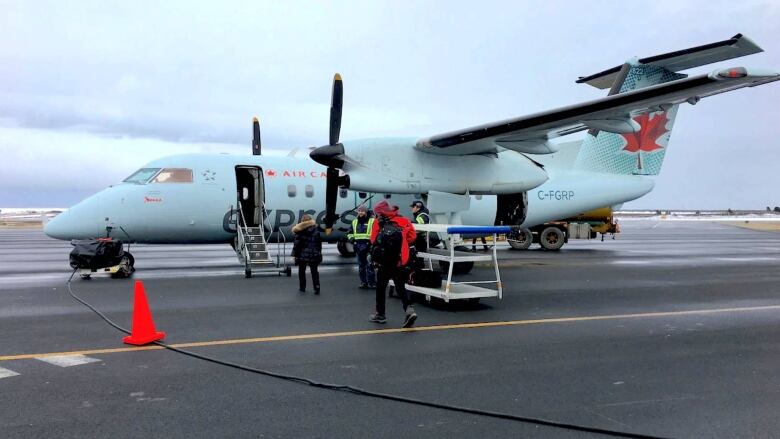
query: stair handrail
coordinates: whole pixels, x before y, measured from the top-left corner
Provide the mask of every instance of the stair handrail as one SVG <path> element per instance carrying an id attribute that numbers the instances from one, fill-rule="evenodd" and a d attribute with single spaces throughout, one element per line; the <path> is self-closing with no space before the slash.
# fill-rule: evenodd
<path id="1" fill-rule="evenodd" d="M 280 227 L 277 232 L 277 235 L 282 237 L 281 242 L 277 238 L 277 267 L 281 267 L 280 262 L 280 258 L 279 256 L 281 252 L 283 262 L 285 267 L 287 266 L 286 257 L 287 259 L 286 248 L 287 241 L 285 234 Z M 283 251 L 279 252 L 280 245 L 282 250 Z"/>
<path id="2" fill-rule="evenodd" d="M 247 261 L 251 261 L 249 252 L 245 237 L 246 229 L 246 221 L 243 212 L 242 204 L 238 200 L 239 220 L 237 226 L 239 242 L 239 246 L 242 254 L 243 254 L 245 259 L 245 264 Z"/>

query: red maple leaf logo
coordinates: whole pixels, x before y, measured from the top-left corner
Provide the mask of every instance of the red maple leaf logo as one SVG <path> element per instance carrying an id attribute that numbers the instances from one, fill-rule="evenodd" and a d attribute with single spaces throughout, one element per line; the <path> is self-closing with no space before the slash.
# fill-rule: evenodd
<path id="1" fill-rule="evenodd" d="M 664 148 L 656 142 L 659 138 L 668 132 L 666 126 L 668 119 L 665 112 L 657 112 L 652 119 L 650 117 L 651 113 L 644 113 L 632 119 L 639 124 L 641 128 L 639 132 L 622 134 L 627 143 L 622 150 L 637 154 L 637 169 L 642 170 L 641 152 L 651 152 Z"/>
<path id="2" fill-rule="evenodd" d="M 668 132 L 666 126 L 668 119 L 665 112 L 655 113 L 655 115 L 651 120 L 650 113 L 646 113 L 633 118 L 641 127 L 640 132 L 621 134 L 626 139 L 627 143 L 623 150 L 628 152 L 637 153 L 642 151 L 646 152 L 650 152 L 664 148 L 656 142 L 660 137 Z"/>
<path id="3" fill-rule="evenodd" d="M 266 176 L 271 177 L 275 177 L 276 175 L 276 171 L 272 170 L 266 170 Z"/>

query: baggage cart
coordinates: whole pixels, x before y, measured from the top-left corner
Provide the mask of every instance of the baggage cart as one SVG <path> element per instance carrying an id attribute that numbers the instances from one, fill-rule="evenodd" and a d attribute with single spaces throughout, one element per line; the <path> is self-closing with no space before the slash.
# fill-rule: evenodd
<path id="1" fill-rule="evenodd" d="M 446 235 L 444 241 L 446 248 L 442 249 L 429 247 L 427 251 L 418 253 L 417 257 L 423 260 L 426 268 L 433 269 L 433 262 L 436 261 L 446 268 L 441 288 L 432 288 L 406 284 L 407 291 L 424 295 L 428 301 L 433 297 L 441 299 L 448 303 L 452 300 L 468 300 L 474 304 L 482 298 L 494 297 L 502 299 L 502 287 L 497 259 L 496 246 L 499 234 L 505 234 L 511 232 L 511 228 L 507 226 L 457 226 L 442 224 L 414 224 L 415 229 L 420 232 L 428 232 L 426 239 L 430 242 L 430 233 L 437 233 Z M 495 279 L 483 280 L 453 281 L 453 271 L 455 264 L 464 262 L 489 262 L 495 275 Z M 460 235 L 471 236 L 475 235 L 488 236 L 492 235 L 492 239 L 485 240 L 489 250 L 485 253 L 456 250 L 460 246 L 471 245 L 471 240 L 464 241 Z"/>

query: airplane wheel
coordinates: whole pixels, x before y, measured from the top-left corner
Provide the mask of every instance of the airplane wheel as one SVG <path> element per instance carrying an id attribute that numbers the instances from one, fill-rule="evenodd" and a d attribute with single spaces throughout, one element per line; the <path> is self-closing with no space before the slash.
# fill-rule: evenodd
<path id="1" fill-rule="evenodd" d="M 562 230 L 556 227 L 547 227 L 540 233 L 539 240 L 542 247 L 547 250 L 559 250 L 564 244 L 564 234 Z"/>
<path id="2" fill-rule="evenodd" d="M 252 277 L 252 273 L 251 268 L 247 266 L 246 268 L 245 266 L 245 278 L 250 278 Z"/>
<path id="3" fill-rule="evenodd" d="M 86 280 L 91 280 L 91 275 L 89 274 L 82 274 L 80 275 L 81 279 Z"/>
<path id="4" fill-rule="evenodd" d="M 339 253 L 342 257 L 354 257 L 355 255 L 354 246 L 351 242 L 347 241 L 337 241 L 337 249 Z"/>
<path id="5" fill-rule="evenodd" d="M 128 252 L 126 252 L 125 255 L 128 259 L 128 264 L 133 270 L 134 272 L 134 258 L 132 254 Z"/>
<path id="6" fill-rule="evenodd" d="M 533 235 L 531 231 L 527 228 L 523 228 L 512 233 L 507 237 L 507 241 L 513 250 L 524 250 L 528 249 L 531 245 L 533 241 Z"/>
<path id="7" fill-rule="evenodd" d="M 288 267 L 285 267 L 285 273 L 286 277 L 291 277 L 292 273 L 292 270 L 290 266 L 286 266 Z"/>

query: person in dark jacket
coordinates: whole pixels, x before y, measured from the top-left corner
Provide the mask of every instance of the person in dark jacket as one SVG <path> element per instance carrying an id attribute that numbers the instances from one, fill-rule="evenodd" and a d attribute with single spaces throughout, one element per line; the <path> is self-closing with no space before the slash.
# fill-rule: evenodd
<path id="1" fill-rule="evenodd" d="M 430 224 L 430 215 L 428 210 L 422 201 L 417 200 L 410 205 L 413 216 L 413 222 L 417 224 Z M 427 233 L 418 231 L 414 244 L 417 251 L 423 252 L 427 251 Z"/>
<path id="2" fill-rule="evenodd" d="M 369 262 L 369 256 L 371 244 L 370 238 L 375 219 L 370 216 L 364 204 L 357 207 L 357 216 L 352 222 L 351 233 L 347 235 L 350 242 L 352 242 L 357 257 L 361 289 L 376 288 L 375 273 L 374 269 Z"/>
<path id="3" fill-rule="evenodd" d="M 318 266 L 322 261 L 322 239 L 316 223 L 310 215 L 303 215 L 300 223 L 296 224 L 292 230 L 295 235 L 293 249 L 293 255 L 296 264 L 299 268 L 298 274 L 299 280 L 299 292 L 305 292 L 306 286 L 306 266 L 310 267 L 314 292 L 317 296 L 320 292 L 320 284 L 319 279 Z"/>

